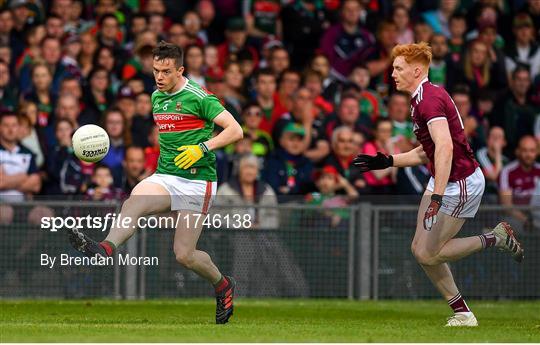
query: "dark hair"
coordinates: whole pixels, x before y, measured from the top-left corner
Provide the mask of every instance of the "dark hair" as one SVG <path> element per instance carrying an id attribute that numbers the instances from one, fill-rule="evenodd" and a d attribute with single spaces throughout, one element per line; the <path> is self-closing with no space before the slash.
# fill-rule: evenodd
<path id="1" fill-rule="evenodd" d="M 175 62 L 175 66 L 178 68 L 183 66 L 183 52 L 181 48 L 171 43 L 166 42 L 162 40 L 152 51 L 154 59 L 162 60 L 167 59 L 173 59 Z"/>
<path id="2" fill-rule="evenodd" d="M 462 20 L 466 21 L 466 17 L 463 13 L 459 12 L 455 12 L 457 13 L 452 14 L 449 19 L 448 22 L 451 22 L 453 20 Z"/>
<path id="3" fill-rule="evenodd" d="M 270 68 L 262 68 L 258 70 L 255 75 L 255 79 L 256 83 L 258 81 L 260 76 L 271 76 L 275 78 L 276 78 L 273 72 Z"/>
<path id="4" fill-rule="evenodd" d="M 51 36 L 46 36 L 41 40 L 40 45 L 40 47 L 43 47 L 46 41 L 51 40 L 58 42 L 59 45 L 61 45 L 61 43 L 59 39 L 55 37 Z"/>
<path id="5" fill-rule="evenodd" d="M 393 123 L 392 119 L 391 119 L 388 117 L 378 117 L 375 121 L 373 127 L 376 131 L 378 129 L 379 125 L 385 122 L 389 122 L 391 124 Z"/>
<path id="6" fill-rule="evenodd" d="M 118 24 L 119 22 L 119 21 L 115 14 L 107 13 L 103 15 L 99 18 L 99 24 L 100 28 L 102 27 L 105 20 L 109 18 L 113 18 Z"/>
<path id="7" fill-rule="evenodd" d="M 116 59 L 114 51 L 111 47 L 103 45 L 100 45 L 95 51 L 93 55 L 92 61 L 92 65 L 95 66 L 99 66 L 99 61 L 98 63 L 100 53 L 105 50 L 109 51 L 109 52 L 113 59 L 114 60 L 113 69 L 111 72 L 114 72 L 117 60 Z"/>
<path id="8" fill-rule="evenodd" d="M 54 129 L 55 133 L 61 123 L 65 122 L 69 124 L 72 128 L 72 133 L 73 133 L 75 129 L 75 125 L 70 119 L 64 118 L 57 118 L 54 124 Z"/>
<path id="9" fill-rule="evenodd" d="M 137 12 L 139 13 L 132 14 L 134 15 L 131 18 L 130 23 L 133 23 L 134 20 L 140 18 L 140 19 L 144 19 L 147 24 L 148 20 L 148 16 L 146 14 Z"/>
<path id="10" fill-rule="evenodd" d="M 63 21 L 61 17 L 56 14 L 52 13 L 50 14 L 49 14 L 45 20 L 45 24 L 46 23 L 50 20 L 48 19 L 59 19 L 57 20 Z"/>
<path id="11" fill-rule="evenodd" d="M 398 96 L 406 98 L 408 100 L 410 96 L 409 95 L 409 94 L 403 91 L 395 91 L 390 95 L 389 99 L 389 103 L 391 99 Z"/>
<path id="12" fill-rule="evenodd" d="M 110 167 L 103 163 L 99 162 L 95 164 L 94 167 L 92 175 L 95 175 L 98 169 L 107 169 L 112 176 L 112 171 Z"/>
<path id="13" fill-rule="evenodd" d="M 9 111 L 5 111 L 0 114 L 0 122 L 2 122 L 4 118 L 11 117 L 9 116 L 16 117 L 18 120 L 18 116 L 15 112 Z"/>
<path id="14" fill-rule="evenodd" d="M 520 63 L 521 64 L 518 64 L 516 68 L 512 71 L 511 76 L 512 76 L 512 80 L 514 80 L 519 72 L 527 72 L 529 75 L 530 77 L 530 71 L 528 66 L 524 64 Z"/>
<path id="15" fill-rule="evenodd" d="M 452 96 L 457 95 L 466 95 L 470 97 L 470 89 L 468 85 L 464 84 L 458 84 L 453 88 L 452 93 L 451 91 Z"/>

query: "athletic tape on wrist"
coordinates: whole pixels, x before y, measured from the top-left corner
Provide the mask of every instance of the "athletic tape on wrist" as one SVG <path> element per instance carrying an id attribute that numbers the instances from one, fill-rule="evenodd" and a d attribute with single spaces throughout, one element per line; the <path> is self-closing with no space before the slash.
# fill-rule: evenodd
<path id="1" fill-rule="evenodd" d="M 204 153 L 208 153 L 210 151 L 207 145 L 203 142 L 198 144 L 200 145 L 199 146 L 203 152 Z"/>

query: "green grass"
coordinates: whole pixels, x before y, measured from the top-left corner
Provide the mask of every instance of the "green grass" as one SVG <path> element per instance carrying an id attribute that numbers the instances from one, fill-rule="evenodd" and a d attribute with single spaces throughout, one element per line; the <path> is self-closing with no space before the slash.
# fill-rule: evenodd
<path id="1" fill-rule="evenodd" d="M 0 341 L 5 342 L 540 342 L 540 301 L 511 301 L 499 302 L 469 301 L 481 325 L 476 328 L 459 329 L 442 327 L 449 310 L 443 301 L 383 301 L 355 302 L 343 300 L 273 300 L 237 299 L 235 314 L 228 325 L 213 325 L 214 301 L 209 299 L 180 299 L 176 300 L 122 301 L 93 300 L 89 301 L 0 301 Z"/>

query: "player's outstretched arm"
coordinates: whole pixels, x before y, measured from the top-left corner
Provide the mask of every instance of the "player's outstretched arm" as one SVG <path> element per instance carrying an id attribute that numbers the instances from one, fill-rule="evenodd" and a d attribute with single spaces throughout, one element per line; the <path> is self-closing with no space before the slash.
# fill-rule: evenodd
<path id="1" fill-rule="evenodd" d="M 214 150 L 235 142 L 243 138 L 243 131 L 240 125 L 234 118 L 230 112 L 224 109 L 219 115 L 214 118 L 214 123 L 223 128 L 223 131 L 216 136 L 212 138 L 205 143 L 209 150 Z"/>
<path id="2" fill-rule="evenodd" d="M 407 152 L 394 155 L 387 155 L 377 151 L 377 156 L 366 155 L 368 154 L 360 154 L 353 160 L 353 164 L 363 172 L 385 169 L 391 167 L 402 167 L 415 166 L 425 164 L 429 161 L 421 145 Z"/>
<path id="3" fill-rule="evenodd" d="M 424 164 L 428 164 L 429 160 L 423 149 L 423 148 L 420 144 L 419 146 L 407 152 L 402 153 L 393 155 L 393 167 L 407 167 L 416 166 Z"/>

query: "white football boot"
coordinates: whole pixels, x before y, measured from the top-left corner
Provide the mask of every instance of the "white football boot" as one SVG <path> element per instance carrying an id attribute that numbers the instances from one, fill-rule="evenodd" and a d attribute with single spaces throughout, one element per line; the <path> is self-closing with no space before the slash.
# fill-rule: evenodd
<path id="1" fill-rule="evenodd" d="M 460 312 L 456 313 L 447 319 L 447 324 L 444 326 L 449 327 L 473 327 L 478 326 L 478 324 L 477 320 L 472 312 Z"/>
<path id="2" fill-rule="evenodd" d="M 516 238 L 513 230 L 510 224 L 506 222 L 501 222 L 493 229 L 493 233 L 497 239 L 496 247 L 503 251 L 509 252 L 512 256 L 515 261 L 520 262 L 524 259 L 524 252 L 523 248 Z"/>

